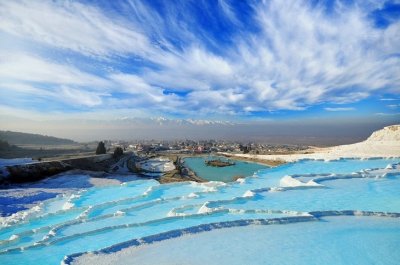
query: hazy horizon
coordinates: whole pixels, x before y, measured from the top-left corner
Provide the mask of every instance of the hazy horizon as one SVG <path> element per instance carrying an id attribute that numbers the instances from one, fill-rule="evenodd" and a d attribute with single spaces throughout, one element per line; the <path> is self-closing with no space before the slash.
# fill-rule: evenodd
<path id="1" fill-rule="evenodd" d="M 230 122 L 199 120 L 177 120 L 161 118 L 150 119 L 146 118 L 129 118 L 110 120 L 78 119 L 49 120 L 41 121 L 0 115 L 1 130 L 6 130 L 40 134 L 70 139 L 80 142 L 103 140 L 180 140 L 184 139 L 199 140 L 215 139 L 219 140 L 250 141 L 277 144 L 331 145 L 352 143 L 366 139 L 373 131 L 398 123 L 397 119 L 392 117 L 381 117 L 375 120 L 368 119 L 357 119 L 347 118 L 294 120 L 276 121 L 260 121 Z"/>

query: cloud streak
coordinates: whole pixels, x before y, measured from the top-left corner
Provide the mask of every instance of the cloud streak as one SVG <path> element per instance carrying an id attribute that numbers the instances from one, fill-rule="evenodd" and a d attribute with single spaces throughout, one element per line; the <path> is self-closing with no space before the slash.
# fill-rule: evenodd
<path id="1" fill-rule="evenodd" d="M 329 107 L 325 107 L 327 108 L 323 108 L 327 111 L 334 112 L 349 111 L 354 111 L 355 109 L 356 108 L 348 107 L 335 107 L 337 108 Z"/>

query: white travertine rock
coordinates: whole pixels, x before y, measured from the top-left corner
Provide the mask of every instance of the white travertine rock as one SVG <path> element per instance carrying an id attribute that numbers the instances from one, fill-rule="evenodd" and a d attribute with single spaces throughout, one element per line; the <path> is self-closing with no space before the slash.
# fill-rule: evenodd
<path id="1" fill-rule="evenodd" d="M 310 150 L 314 153 L 279 155 L 264 155 L 242 154 L 236 154 L 234 156 L 270 160 L 283 160 L 287 162 L 292 162 L 304 159 L 315 159 L 327 161 L 340 159 L 343 158 L 353 158 L 364 159 L 380 157 L 381 158 L 387 158 L 400 157 L 400 125 L 391 125 L 393 126 L 388 126 L 371 134 L 369 138 L 362 142 L 347 145 L 343 145 L 325 148 L 317 148 Z"/>

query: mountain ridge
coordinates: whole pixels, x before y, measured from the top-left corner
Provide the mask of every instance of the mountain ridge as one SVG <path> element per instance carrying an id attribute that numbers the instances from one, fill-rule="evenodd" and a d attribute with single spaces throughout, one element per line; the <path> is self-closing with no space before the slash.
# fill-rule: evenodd
<path id="1" fill-rule="evenodd" d="M 42 145 L 56 145 L 71 144 L 75 144 L 78 142 L 73 141 L 73 140 L 51 136 L 36 134 L 20 132 L 12 131 L 5 131 L 1 130 L 0 133 L 0 140 L 6 141 L 10 144 L 15 145 L 33 144 Z"/>

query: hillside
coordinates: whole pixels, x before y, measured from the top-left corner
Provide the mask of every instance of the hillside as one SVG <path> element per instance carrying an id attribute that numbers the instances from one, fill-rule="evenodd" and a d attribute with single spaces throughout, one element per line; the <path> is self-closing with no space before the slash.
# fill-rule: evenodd
<path id="1" fill-rule="evenodd" d="M 388 126 L 383 128 L 383 129 L 376 131 L 366 140 L 369 141 L 394 141 L 400 141 L 400 125 L 391 125 L 393 126 Z"/>
<path id="2" fill-rule="evenodd" d="M 77 143 L 69 139 L 64 139 L 51 136 L 47 136 L 38 134 L 34 134 L 18 132 L 8 131 L 0 131 L 0 140 L 2 140 L 7 142 L 12 145 L 60 145 L 71 144 L 75 144 Z"/>

